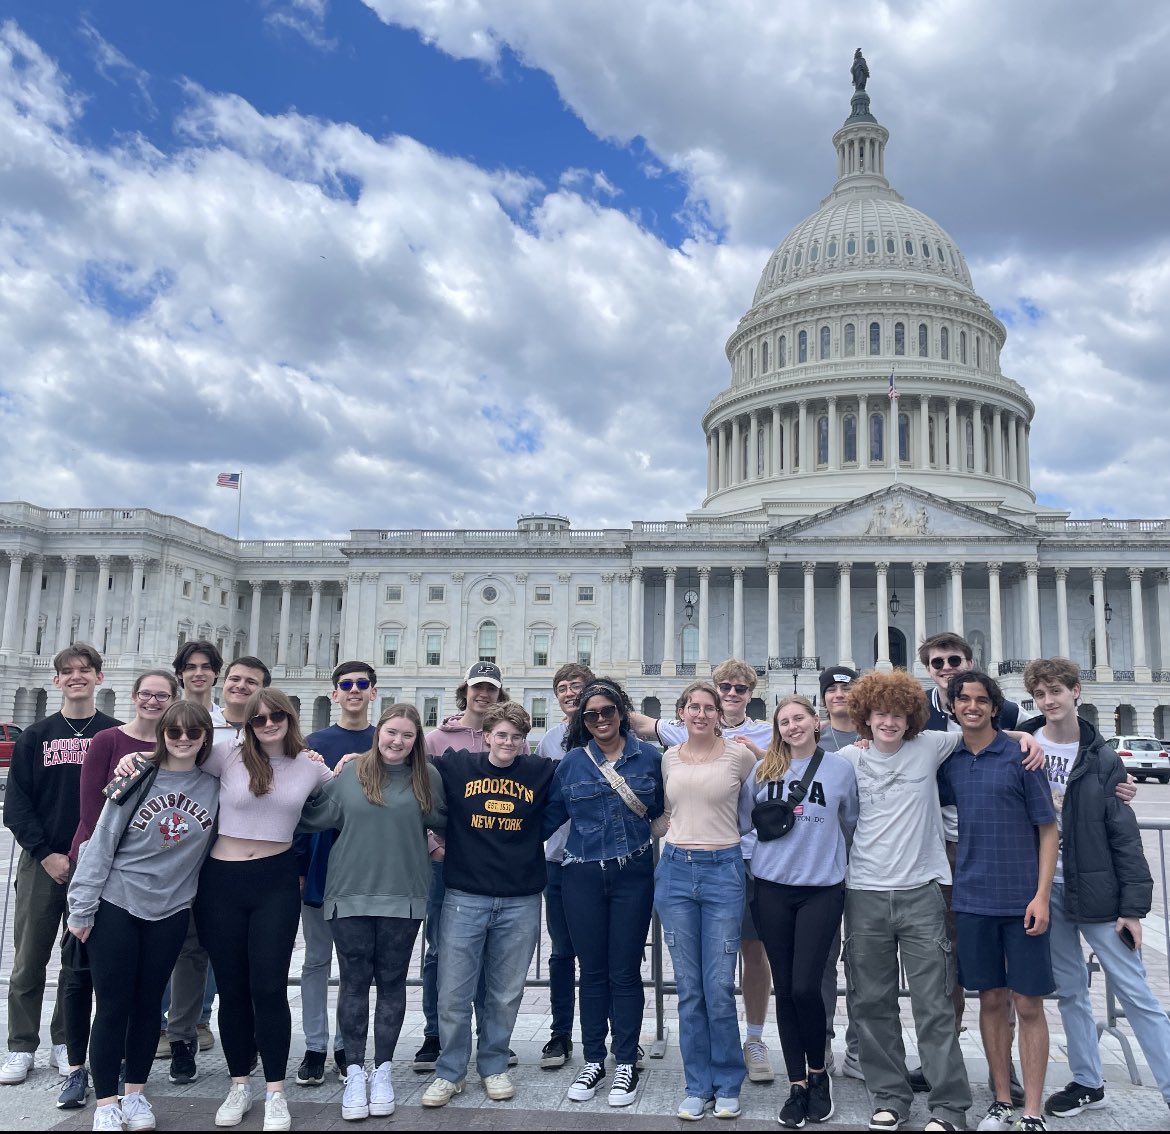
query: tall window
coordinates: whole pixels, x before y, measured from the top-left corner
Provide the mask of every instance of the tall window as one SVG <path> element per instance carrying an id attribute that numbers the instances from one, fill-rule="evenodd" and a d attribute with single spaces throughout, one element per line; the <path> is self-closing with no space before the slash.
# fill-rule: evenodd
<path id="1" fill-rule="evenodd" d="M 398 631 L 391 631 L 384 634 L 383 664 L 387 666 L 396 666 L 398 663 L 398 659 L 400 644 L 400 635 Z"/>
<path id="2" fill-rule="evenodd" d="M 950 355 L 949 350 L 949 329 L 943 326 L 940 333 L 940 352 L 942 360 L 949 360 Z"/>
<path id="3" fill-rule="evenodd" d="M 583 666 L 588 667 L 592 665 L 592 654 L 593 640 L 592 635 L 584 634 L 580 634 L 576 636 L 576 657 L 577 663 Z"/>
<path id="4" fill-rule="evenodd" d="M 533 697 L 531 707 L 531 721 L 533 729 L 542 728 L 547 728 L 548 705 L 548 701 L 546 697 Z"/>
<path id="5" fill-rule="evenodd" d="M 424 698 L 423 714 L 422 714 L 424 727 L 431 728 L 438 726 L 439 697 L 435 696 L 429 696 Z"/>
<path id="6" fill-rule="evenodd" d="M 880 463 L 884 462 L 884 419 L 881 413 L 875 412 L 870 415 L 870 463 Z"/>
<path id="7" fill-rule="evenodd" d="M 749 378 L 754 378 L 755 374 L 755 352 L 754 348 L 749 348 L 748 357 L 749 362 L 748 373 Z"/>
<path id="8" fill-rule="evenodd" d="M 857 420 L 854 414 L 850 413 L 843 416 L 843 459 L 846 464 L 857 462 Z"/>
<path id="9" fill-rule="evenodd" d="M 898 413 L 898 433 L 899 459 L 901 463 L 910 463 L 910 419 L 907 413 Z"/>
<path id="10" fill-rule="evenodd" d="M 769 348 L 769 344 L 766 339 L 761 342 L 761 356 L 762 372 L 766 373 L 770 370 Z"/>
<path id="11" fill-rule="evenodd" d="M 926 323 L 920 323 L 918 330 L 918 352 L 920 357 L 928 357 L 928 329 Z"/>
<path id="12" fill-rule="evenodd" d="M 542 667 L 549 665 L 550 636 L 546 633 L 534 633 L 533 638 L 533 666 Z"/>
<path id="13" fill-rule="evenodd" d="M 482 624 L 479 630 L 478 639 L 478 661 L 495 663 L 497 659 L 497 628 L 495 623 L 490 621 Z"/>
<path id="14" fill-rule="evenodd" d="M 820 328 L 819 337 L 819 358 L 826 361 L 830 355 L 830 329 L 827 325 Z"/>
<path id="15" fill-rule="evenodd" d="M 905 325 L 901 322 L 896 322 L 894 330 L 895 350 L 895 355 L 905 355 Z"/>
<path id="16" fill-rule="evenodd" d="M 851 322 L 845 325 L 844 330 L 844 352 L 845 356 L 852 357 L 856 355 L 856 338 L 855 325 Z"/>
<path id="17" fill-rule="evenodd" d="M 778 440 L 777 449 L 779 465 L 777 472 L 784 468 L 785 452 L 785 435 L 784 426 L 780 425 L 778 433 Z"/>
<path id="18" fill-rule="evenodd" d="M 442 664 L 442 633 L 430 632 L 425 637 L 426 665 L 431 666 L 438 666 Z"/>
<path id="19" fill-rule="evenodd" d="M 966 468 L 970 471 L 974 471 L 974 430 L 972 418 L 966 417 L 964 424 L 965 462 Z"/>
<path id="20" fill-rule="evenodd" d="M 762 427 L 757 431 L 756 442 L 756 476 L 763 477 L 765 470 L 765 458 L 766 454 L 765 433 Z"/>
<path id="21" fill-rule="evenodd" d="M 878 322 L 871 322 L 869 326 L 869 355 L 880 355 L 880 326 Z"/>
<path id="22" fill-rule="evenodd" d="M 786 353 L 786 336 L 781 334 L 778 344 L 778 360 L 777 364 L 778 368 L 784 368 L 787 362 Z"/>
<path id="23" fill-rule="evenodd" d="M 798 336 L 798 362 L 801 363 L 807 362 L 808 358 L 808 342 L 807 331 L 801 330 Z"/>
<path id="24" fill-rule="evenodd" d="M 929 462 L 932 466 L 937 464 L 936 421 L 931 416 L 928 421 L 929 455 Z"/>
<path id="25" fill-rule="evenodd" d="M 982 365 L 981 352 L 981 336 L 977 335 L 975 337 L 975 366 L 980 369 Z"/>
<path id="26" fill-rule="evenodd" d="M 829 433 L 827 416 L 822 415 L 817 418 L 816 426 L 817 432 L 817 452 L 816 463 L 822 465 L 828 464 Z"/>
<path id="27" fill-rule="evenodd" d="M 800 430 L 799 421 L 794 421 L 792 425 L 792 435 L 791 448 L 790 469 L 799 469 L 801 461 L 800 450 Z"/>
<path id="28" fill-rule="evenodd" d="M 985 422 L 982 427 L 983 439 L 983 466 L 981 471 L 985 473 L 990 473 L 991 469 L 991 433 L 990 426 Z"/>
<path id="29" fill-rule="evenodd" d="M 967 336 L 965 330 L 961 330 L 959 336 L 959 360 L 961 364 L 967 364 Z"/>

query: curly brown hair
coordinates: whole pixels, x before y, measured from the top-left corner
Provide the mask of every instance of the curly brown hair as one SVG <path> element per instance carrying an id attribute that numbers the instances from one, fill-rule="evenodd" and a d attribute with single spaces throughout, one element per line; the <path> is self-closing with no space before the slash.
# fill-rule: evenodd
<path id="1" fill-rule="evenodd" d="M 873 735 L 868 723 L 869 715 L 875 711 L 902 714 L 907 718 L 906 740 L 913 739 L 920 734 L 929 718 L 929 708 L 923 686 L 904 669 L 886 673 L 871 671 L 849 686 L 848 708 L 854 724 L 860 736 L 872 741 Z"/>

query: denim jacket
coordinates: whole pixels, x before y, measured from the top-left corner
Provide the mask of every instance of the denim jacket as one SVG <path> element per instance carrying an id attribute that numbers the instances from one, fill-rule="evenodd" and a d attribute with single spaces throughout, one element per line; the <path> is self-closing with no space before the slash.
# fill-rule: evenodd
<path id="1" fill-rule="evenodd" d="M 660 751 L 650 743 L 641 741 L 631 732 L 624 737 L 624 751 L 613 766 L 647 808 L 645 817 L 638 817 L 603 777 L 599 765 L 605 758 L 594 740 L 570 751 L 559 762 L 548 799 L 544 819 L 546 837 L 568 820 L 570 825 L 563 863 L 567 866 L 575 862 L 617 860 L 621 862 L 651 844 L 650 822 L 663 813 L 664 799 Z"/>

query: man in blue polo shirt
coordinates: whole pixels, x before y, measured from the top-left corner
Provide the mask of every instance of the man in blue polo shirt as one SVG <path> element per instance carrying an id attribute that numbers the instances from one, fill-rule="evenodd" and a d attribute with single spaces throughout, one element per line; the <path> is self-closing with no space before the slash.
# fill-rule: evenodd
<path id="1" fill-rule="evenodd" d="M 1020 746 L 996 727 L 1005 700 L 997 683 L 985 674 L 972 671 L 955 674 L 948 689 L 948 699 L 963 733 L 963 742 L 938 772 L 942 802 L 957 805 L 960 829 L 952 900 L 958 932 L 958 962 L 962 985 L 980 994 L 980 1029 L 995 1087 L 995 1098 L 979 1130 L 1010 1130 L 1013 1116 L 1010 1089 L 1011 1030 L 1008 1013 L 1009 989 L 1019 1022 L 1020 1052 L 1025 1094 L 1021 1130 L 1043 1131 L 1042 1094 L 1049 1053 L 1049 1035 L 1042 999 L 1055 989 L 1048 943 L 1049 899 L 1058 851 L 1056 816 L 1044 771 L 1028 772 L 1022 767 Z"/>

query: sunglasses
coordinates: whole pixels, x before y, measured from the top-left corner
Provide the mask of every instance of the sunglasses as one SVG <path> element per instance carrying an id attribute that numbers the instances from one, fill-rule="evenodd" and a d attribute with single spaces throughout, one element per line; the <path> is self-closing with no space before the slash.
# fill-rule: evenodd
<path id="1" fill-rule="evenodd" d="M 738 695 L 743 695 L 749 692 L 751 687 L 746 684 L 738 683 L 720 682 L 717 688 L 722 695 L 733 691 Z"/>
<path id="2" fill-rule="evenodd" d="M 281 710 L 273 710 L 269 715 L 259 714 L 253 716 L 249 719 L 248 723 L 254 730 L 266 727 L 270 722 L 275 725 L 283 724 L 288 718 L 288 712 Z"/>
<path id="3" fill-rule="evenodd" d="M 364 679 L 347 679 L 339 681 L 337 686 L 340 690 L 348 692 L 355 688 L 361 691 L 365 691 L 369 689 L 371 685 L 371 680 L 362 678 Z"/>
<path id="4" fill-rule="evenodd" d="M 617 714 L 617 707 L 613 705 L 608 705 L 598 709 L 583 710 L 582 715 L 582 719 L 587 725 L 594 724 L 601 720 L 609 720 Z"/>
<path id="5" fill-rule="evenodd" d="M 930 666 L 937 671 L 941 671 L 946 666 L 950 668 L 957 668 L 964 663 L 966 659 L 958 655 L 950 655 L 945 658 L 939 657 L 935 657 L 930 660 Z"/>
<path id="6" fill-rule="evenodd" d="M 164 731 L 166 738 L 172 741 L 178 741 L 185 738 L 195 741 L 201 740 L 205 734 L 205 730 L 200 727 L 196 727 L 184 728 L 180 726 L 167 726 Z"/>

